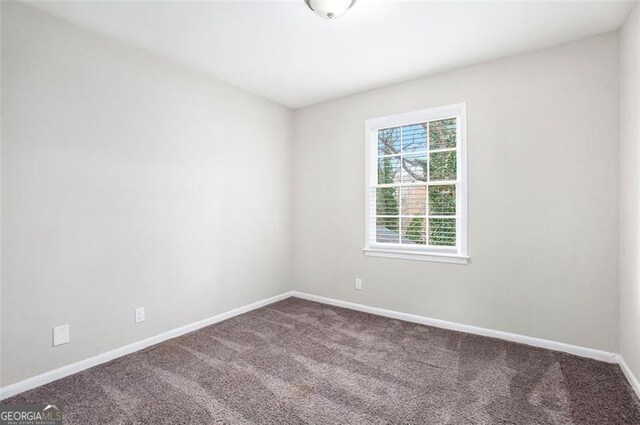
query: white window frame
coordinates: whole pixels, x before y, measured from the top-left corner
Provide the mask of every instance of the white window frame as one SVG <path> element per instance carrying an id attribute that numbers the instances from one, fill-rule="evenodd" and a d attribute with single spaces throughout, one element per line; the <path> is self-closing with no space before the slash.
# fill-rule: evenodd
<path id="1" fill-rule="evenodd" d="M 466 137 L 466 103 L 459 103 L 450 105 L 366 120 L 365 125 L 366 144 L 365 155 L 366 184 L 365 191 L 365 243 L 363 251 L 365 255 L 370 256 L 410 260 L 428 261 L 461 264 L 467 264 L 469 259 L 467 251 L 467 160 Z M 410 246 L 376 242 L 372 241 L 372 218 L 375 208 L 372 204 L 372 188 L 378 178 L 378 130 L 388 128 L 437 120 L 448 118 L 456 118 L 458 136 L 456 146 L 457 153 L 456 206 L 456 225 L 457 247 Z"/>

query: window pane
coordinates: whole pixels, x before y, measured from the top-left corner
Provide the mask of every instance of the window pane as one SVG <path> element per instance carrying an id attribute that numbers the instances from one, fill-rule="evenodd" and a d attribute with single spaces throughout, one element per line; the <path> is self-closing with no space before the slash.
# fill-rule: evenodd
<path id="1" fill-rule="evenodd" d="M 429 244 L 436 246 L 456 246 L 456 219 L 442 218 L 429 218 Z"/>
<path id="2" fill-rule="evenodd" d="M 378 159 L 378 184 L 384 184 L 399 183 L 401 178 L 400 167 L 400 157 L 384 157 Z"/>
<path id="3" fill-rule="evenodd" d="M 427 189 L 426 186 L 412 186 L 410 187 L 403 187 L 401 191 L 401 201 L 402 215 L 426 215 L 426 193 Z"/>
<path id="4" fill-rule="evenodd" d="M 427 181 L 428 166 L 427 155 L 417 155 L 415 156 L 403 156 L 402 161 L 402 181 L 406 183 L 409 182 L 414 182 Z"/>
<path id="5" fill-rule="evenodd" d="M 399 218 L 387 218 L 381 217 L 376 219 L 376 241 L 383 243 L 399 243 L 400 237 L 399 232 Z"/>
<path id="6" fill-rule="evenodd" d="M 456 215 L 456 185 L 443 185 L 441 186 L 429 186 L 429 215 Z"/>
<path id="7" fill-rule="evenodd" d="M 393 127 L 395 128 L 384 129 L 378 130 L 378 155 L 392 155 L 400 153 L 400 127 Z"/>
<path id="8" fill-rule="evenodd" d="M 427 123 L 420 124 L 415 124 L 402 127 L 402 149 L 403 153 L 408 153 L 427 150 L 427 133 L 426 129 Z"/>
<path id="9" fill-rule="evenodd" d="M 456 118 L 434 121 L 429 123 L 429 143 L 430 149 L 434 150 L 437 149 L 452 148 L 456 147 Z"/>
<path id="10" fill-rule="evenodd" d="M 376 189 L 376 207 L 377 215 L 392 215 L 397 216 L 399 213 L 399 199 L 398 194 L 400 189 L 392 187 L 393 188 L 380 188 Z"/>
<path id="11" fill-rule="evenodd" d="M 430 154 L 430 177 L 431 181 L 446 180 L 456 180 L 456 151 L 446 151 L 444 152 L 438 152 Z"/>
<path id="12" fill-rule="evenodd" d="M 417 244 L 424 245 L 426 242 L 426 236 L 425 223 L 426 219 L 422 217 L 402 217 L 402 244 Z"/>

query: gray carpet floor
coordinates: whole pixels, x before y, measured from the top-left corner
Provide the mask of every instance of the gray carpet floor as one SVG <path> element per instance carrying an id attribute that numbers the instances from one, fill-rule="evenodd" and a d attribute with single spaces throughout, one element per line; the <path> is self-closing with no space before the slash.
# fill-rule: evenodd
<path id="1" fill-rule="evenodd" d="M 640 424 L 640 404 L 618 366 L 565 354 L 504 341 L 399 321 L 293 298 L 285 300 L 93 368 L 11 398 L 6 403 L 54 403 L 62 407 L 65 424 L 120 423 L 169 424 L 204 424 L 217 423 L 240 424 L 378 424 L 391 423 L 414 424 Z"/>

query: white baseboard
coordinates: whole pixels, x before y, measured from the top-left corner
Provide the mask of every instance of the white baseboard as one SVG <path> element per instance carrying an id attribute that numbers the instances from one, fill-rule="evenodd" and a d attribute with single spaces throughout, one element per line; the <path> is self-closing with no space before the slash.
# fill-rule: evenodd
<path id="1" fill-rule="evenodd" d="M 292 292 L 287 292 L 282 294 L 255 302 L 214 316 L 209 318 L 174 329 L 146 339 L 121 347 L 95 356 L 27 379 L 7 386 L 0 389 L 0 400 L 7 398 L 87 369 L 165 341 L 199 329 L 265 306 L 292 296 Z"/>
<path id="2" fill-rule="evenodd" d="M 628 380 L 636 394 L 640 399 L 640 383 L 634 375 L 622 356 L 623 355 L 618 355 L 619 364 L 624 374 Z"/>
<path id="3" fill-rule="evenodd" d="M 563 352 L 610 363 L 618 363 L 618 355 L 614 353 L 537 338 L 458 323 L 390 310 L 309 294 L 293 290 L 293 296 L 308 300 L 364 312 L 395 319 L 451 330 L 463 332 L 505 340 L 542 348 Z"/>
<path id="4" fill-rule="evenodd" d="M 239 315 L 265 306 L 292 296 L 304 299 L 400 320 L 505 340 L 557 351 L 561 351 L 579 356 L 612 363 L 618 363 L 631 384 L 636 393 L 640 398 L 640 384 L 621 357 L 617 354 L 553 341 L 467 325 L 405 313 L 295 291 L 291 291 L 219 314 L 214 316 L 101 354 L 36 376 L 7 386 L 0 389 L 0 400 L 4 399 L 98 365 L 162 342 Z"/>

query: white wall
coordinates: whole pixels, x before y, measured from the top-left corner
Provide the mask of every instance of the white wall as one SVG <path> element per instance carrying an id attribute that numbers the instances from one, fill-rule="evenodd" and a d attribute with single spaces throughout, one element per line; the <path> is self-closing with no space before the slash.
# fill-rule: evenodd
<path id="1" fill-rule="evenodd" d="M 2 263 L 2 385 L 8 384 L 290 289 L 291 206 L 291 112 L 287 109 L 194 72 L 101 37 L 19 4 L 3 2 L 2 61 L 3 144 L 2 149 Z M 70 323 L 71 343 L 52 349 L 52 326 Z M 146 306 L 146 323 L 133 325 L 133 306 Z"/>
<path id="2" fill-rule="evenodd" d="M 2 206 L 2 135 L 3 131 L 2 130 L 2 87 L 1 80 L 2 82 L 2 48 L 1 50 L 2 42 L 2 11 L 3 9 L 0 5 L 0 388 L 3 384 L 2 375 L 2 361 L 1 361 L 3 341 L 2 334 L 2 280 Z"/>
<path id="3" fill-rule="evenodd" d="M 294 282 L 301 291 L 373 306 L 616 352 L 618 344 L 618 84 L 617 34 L 611 33 L 542 51 L 522 55 L 319 104 L 295 112 L 294 175 Z M 364 121 L 370 118 L 455 103 L 467 102 L 469 185 L 469 266 L 366 257 L 362 253 L 364 234 Z M 364 290 L 354 291 L 355 277 L 364 278 Z"/>
<path id="4" fill-rule="evenodd" d="M 636 377 L 640 377 L 640 300 L 639 235 L 640 213 L 639 203 L 640 179 L 638 155 L 640 155 L 640 6 L 636 5 L 622 29 L 620 35 L 620 183 L 621 199 L 620 222 L 620 337 L 619 350 L 625 361 Z"/>

